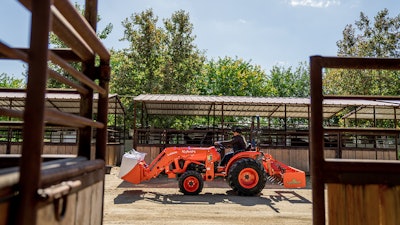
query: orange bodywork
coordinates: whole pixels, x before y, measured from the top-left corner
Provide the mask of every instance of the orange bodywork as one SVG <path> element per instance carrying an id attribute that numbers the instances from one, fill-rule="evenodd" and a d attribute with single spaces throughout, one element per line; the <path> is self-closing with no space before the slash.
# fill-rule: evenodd
<path id="1" fill-rule="evenodd" d="M 232 157 L 226 166 L 215 168 L 215 165 L 222 159 L 216 148 L 212 146 L 213 147 L 172 147 L 166 148 L 148 165 L 145 161 L 141 161 L 130 171 L 125 175 L 121 177 L 124 180 L 134 184 L 138 184 L 142 182 L 156 177 L 162 172 L 168 175 L 169 178 L 176 178 L 178 174 L 182 174 L 187 171 L 189 165 L 197 165 L 205 169 L 203 174 L 203 180 L 210 181 L 217 177 L 226 177 L 230 167 L 238 160 L 242 158 L 252 158 L 261 161 L 264 168 L 269 177 L 270 178 L 282 184 L 287 188 L 300 188 L 306 186 L 305 172 L 286 165 L 272 158 L 271 155 L 256 151 L 247 151 L 236 154 Z"/>
<path id="2" fill-rule="evenodd" d="M 167 174 L 169 178 L 176 178 L 176 175 L 184 173 L 189 165 L 193 163 L 206 167 L 206 172 L 204 176 L 204 180 L 210 180 L 214 179 L 214 162 L 220 161 L 221 157 L 215 147 L 170 147 L 165 149 L 148 165 L 143 161 L 139 162 L 129 173 L 122 177 L 123 180 L 136 184 L 156 177 L 163 171 Z"/>
<path id="3" fill-rule="evenodd" d="M 305 172 L 300 170 L 284 164 L 276 160 L 269 154 L 265 154 L 264 157 L 263 161 L 264 167 L 270 177 L 279 183 L 282 183 L 284 187 L 289 188 L 298 188 L 305 187 L 306 185 Z"/>

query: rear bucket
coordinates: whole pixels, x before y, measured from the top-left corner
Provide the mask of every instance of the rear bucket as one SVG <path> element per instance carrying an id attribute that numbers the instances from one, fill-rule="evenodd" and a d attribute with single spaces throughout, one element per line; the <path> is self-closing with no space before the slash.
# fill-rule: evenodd
<path id="1" fill-rule="evenodd" d="M 285 188 L 302 188 L 306 186 L 306 180 L 305 173 L 302 171 L 295 170 L 291 171 L 292 170 L 287 170 L 283 175 L 283 184 Z"/>

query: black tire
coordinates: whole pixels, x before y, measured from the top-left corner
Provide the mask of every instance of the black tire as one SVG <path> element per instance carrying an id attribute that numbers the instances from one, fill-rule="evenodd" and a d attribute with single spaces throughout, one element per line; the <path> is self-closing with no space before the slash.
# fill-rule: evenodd
<path id="1" fill-rule="evenodd" d="M 184 173 L 179 177 L 179 187 L 181 192 L 186 195 L 197 195 L 202 191 L 204 183 L 203 179 L 200 173 L 199 173 L 195 171 L 188 171 Z"/>
<path id="2" fill-rule="evenodd" d="M 230 169 L 228 175 L 227 181 L 231 188 L 240 195 L 251 196 L 259 194 L 265 186 L 267 180 L 265 171 L 261 163 L 253 159 L 249 158 L 243 158 L 234 163 Z"/>

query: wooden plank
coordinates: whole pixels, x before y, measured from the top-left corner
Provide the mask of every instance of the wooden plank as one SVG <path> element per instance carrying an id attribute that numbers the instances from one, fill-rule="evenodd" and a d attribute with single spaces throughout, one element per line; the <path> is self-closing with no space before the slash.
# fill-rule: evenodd
<path id="1" fill-rule="evenodd" d="M 381 205 L 379 209 L 380 219 L 380 223 L 378 224 L 391 225 L 398 225 L 399 220 L 398 222 L 396 219 L 397 215 L 395 214 L 396 212 L 396 208 L 400 207 L 400 206 L 397 201 L 399 193 L 397 188 L 384 185 L 381 185 L 379 190 L 380 198 L 380 203 Z"/>
<path id="2" fill-rule="evenodd" d="M 356 154 L 356 159 L 376 159 L 376 154 L 375 150 L 362 149 L 361 151 L 360 149 L 361 155 L 362 156 L 357 156 Z"/>
<path id="3" fill-rule="evenodd" d="M 348 212 L 349 216 L 346 218 L 349 218 L 349 223 L 346 224 L 360 225 L 364 225 L 369 223 L 366 223 L 364 213 L 366 210 L 364 206 L 363 199 L 363 186 L 361 185 L 346 185 L 346 191 L 347 189 L 349 194 L 348 194 L 346 199 L 347 201 L 347 206 L 349 210 Z"/>
<path id="4" fill-rule="evenodd" d="M 328 214 L 328 220 L 330 225 L 341 225 L 346 224 L 346 220 L 347 214 L 346 207 L 345 202 L 346 204 L 346 195 L 345 186 L 340 184 L 327 184 L 327 194 L 328 208 L 327 206 Z"/>
<path id="5" fill-rule="evenodd" d="M 161 151 L 159 147 L 151 147 L 151 156 L 152 160 L 151 161 L 155 159 L 160 153 L 162 150 Z"/>
<path id="6" fill-rule="evenodd" d="M 61 213 L 63 203 L 62 201 L 66 200 L 66 207 L 65 214 L 66 215 L 62 216 L 60 212 L 60 215 L 58 215 L 63 217 L 61 218 L 63 219 L 58 218 L 55 211 L 55 204 L 57 204 L 57 201 L 51 202 L 42 207 L 38 209 L 37 216 L 37 220 L 36 224 L 45 225 L 69 225 L 74 224 L 75 220 L 76 210 L 75 212 L 76 204 L 76 193 L 67 196 L 66 195 L 66 199 L 62 199 L 58 202 L 60 209 Z"/>
<path id="7" fill-rule="evenodd" d="M 364 188 L 364 206 L 365 212 L 363 216 L 365 217 L 366 224 L 364 225 L 372 225 L 379 224 L 379 214 L 378 216 L 380 206 L 379 201 L 379 185 L 365 185 Z"/>
<path id="8" fill-rule="evenodd" d="M 22 150 L 22 149 L 21 145 L 12 145 L 11 148 L 11 154 L 21 154 Z"/>
<path id="9" fill-rule="evenodd" d="M 6 144 L 2 144 L 1 146 L 0 144 L 0 154 L 6 154 L 7 150 L 7 145 Z"/>
<path id="10" fill-rule="evenodd" d="M 332 158 L 332 159 L 336 157 L 335 150 L 331 149 L 324 149 L 324 156 L 325 160 L 327 158 Z"/>
<path id="11" fill-rule="evenodd" d="M 9 211 L 9 202 L 3 202 L 1 203 L 0 204 L 0 225 L 6 225 L 7 223 Z"/>
<path id="12" fill-rule="evenodd" d="M 64 148 L 65 150 L 65 154 L 72 154 L 76 155 L 77 153 L 77 147 L 75 146 L 70 145 L 66 145 Z"/>
<path id="13" fill-rule="evenodd" d="M 104 183 L 105 182 L 101 181 L 91 186 L 92 190 L 91 209 L 90 217 L 91 219 L 90 224 L 95 225 L 100 225 L 102 224 L 103 216 L 103 197 L 104 187 Z"/>
<path id="14" fill-rule="evenodd" d="M 76 214 L 75 224 L 90 224 L 90 217 L 88 216 L 88 212 L 91 208 L 91 203 L 92 187 L 90 186 L 81 190 L 77 193 L 77 197 Z"/>

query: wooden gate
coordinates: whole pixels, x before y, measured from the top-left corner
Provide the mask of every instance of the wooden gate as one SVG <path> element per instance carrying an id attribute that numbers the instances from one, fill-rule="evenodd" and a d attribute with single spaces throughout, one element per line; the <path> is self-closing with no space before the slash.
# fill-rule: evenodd
<path id="1" fill-rule="evenodd" d="M 35 1 L 27 0 L 20 0 L 21 5 L 31 12 L 31 22 L 30 45 L 28 49 L 14 48 L 0 42 L 0 58 L 19 60 L 26 62 L 28 66 L 28 78 L 24 110 L 0 108 L 0 116 L 23 119 L 23 140 L 21 156 L 18 165 L 0 170 L 0 225 L 9 224 L 33 225 L 38 224 L 102 224 L 104 183 L 107 130 L 108 84 L 110 76 L 110 55 L 108 51 L 96 36 L 97 10 L 97 0 L 87 0 L 85 8 L 85 19 L 80 14 L 68 0 L 39 0 Z M 44 143 L 44 127 L 49 124 L 75 128 L 79 128 L 78 147 L 78 157 L 56 160 L 43 163 L 42 154 Z M 49 108 L 45 103 L 46 89 L 48 78 L 53 78 L 78 91 L 81 97 L 80 104 L 80 114 L 76 115 Z M 67 49 L 49 49 L 49 35 L 51 31 L 70 48 Z M 48 67 L 48 60 L 60 67 L 74 79 L 66 77 Z M 95 153 L 91 154 L 92 128 L 96 129 Z M 93 112 L 93 93 L 99 93 L 97 112 Z M 70 62 L 81 62 L 83 70 L 78 70 L 71 66 Z"/>

